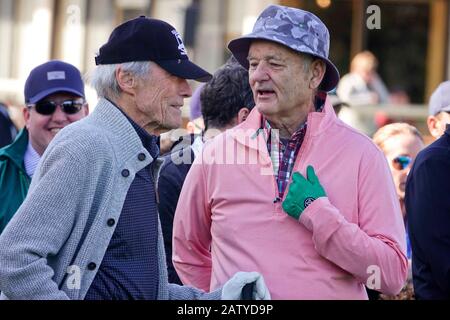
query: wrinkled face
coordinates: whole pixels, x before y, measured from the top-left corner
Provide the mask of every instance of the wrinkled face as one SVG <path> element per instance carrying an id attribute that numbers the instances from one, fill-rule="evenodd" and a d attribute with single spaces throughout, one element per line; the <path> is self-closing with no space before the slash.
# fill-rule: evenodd
<path id="1" fill-rule="evenodd" d="M 54 102 L 58 105 L 53 113 L 49 115 L 44 115 L 37 112 L 35 106 L 29 108 L 25 108 L 24 111 L 25 125 L 29 132 L 30 141 L 37 154 L 42 155 L 49 144 L 56 134 L 64 127 L 87 116 L 89 111 L 86 103 L 80 111 L 74 114 L 66 114 L 61 108 L 61 103 L 67 100 L 84 100 L 75 94 L 61 92 L 50 95 L 38 102 L 46 101 L 50 101 Z"/>
<path id="2" fill-rule="evenodd" d="M 386 140 L 383 146 L 385 155 L 387 158 L 393 177 L 397 193 L 399 199 L 404 199 L 406 180 L 412 165 L 419 151 L 424 147 L 423 143 L 417 136 L 405 133 L 401 133 L 393 136 Z M 403 156 L 410 157 L 412 160 L 406 168 L 401 169 L 401 166 L 397 160 L 403 160 L 398 156 Z"/>
<path id="3" fill-rule="evenodd" d="M 309 88 L 309 71 L 304 69 L 305 64 L 304 57 L 281 45 L 268 41 L 253 41 L 250 47 L 248 56 L 249 64 L 249 80 L 253 93 L 257 109 L 270 120 L 272 118 L 278 119 L 288 118 L 292 118 L 293 114 L 298 113 L 299 107 L 311 101 L 314 91 Z"/>
<path id="4" fill-rule="evenodd" d="M 191 88 L 186 80 L 170 74 L 156 64 L 152 64 L 149 73 L 148 79 L 139 80 L 137 86 L 136 91 L 135 102 L 139 112 L 144 114 L 146 119 L 150 119 L 152 126 L 161 129 L 174 129 L 181 126 L 182 120 L 181 108 L 184 103 L 184 98 L 190 97 L 192 94 Z"/>

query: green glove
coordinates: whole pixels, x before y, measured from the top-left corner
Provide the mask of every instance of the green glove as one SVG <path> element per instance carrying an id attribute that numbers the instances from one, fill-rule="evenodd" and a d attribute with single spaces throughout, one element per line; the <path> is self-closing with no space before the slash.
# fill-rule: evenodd
<path id="1" fill-rule="evenodd" d="M 304 178 L 300 173 L 296 172 L 293 175 L 293 180 L 290 185 L 289 191 L 285 199 L 282 204 L 284 211 L 292 217 L 298 220 L 301 214 L 306 208 L 309 205 L 318 198 L 327 196 L 317 177 L 312 166 L 307 166 L 307 179 Z"/>

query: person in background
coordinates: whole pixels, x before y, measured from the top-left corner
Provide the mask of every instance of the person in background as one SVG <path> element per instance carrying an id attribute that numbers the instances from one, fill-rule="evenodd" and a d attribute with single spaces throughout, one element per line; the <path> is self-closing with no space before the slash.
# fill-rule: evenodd
<path id="1" fill-rule="evenodd" d="M 22 203 L 27 194 L 30 183 L 40 159 L 48 146 L 58 132 L 63 128 L 87 116 L 89 111 L 88 105 L 85 99 L 84 84 L 79 70 L 71 64 L 56 60 L 52 60 L 38 66 L 31 71 L 26 81 L 24 91 L 26 108 L 22 109 L 26 125 L 20 132 L 14 142 L 0 150 L 0 233 L 1 233 Z"/>
<path id="2" fill-rule="evenodd" d="M 342 100 L 335 94 L 328 94 L 328 98 L 329 98 L 335 112 L 338 117 L 340 113 L 343 108 L 345 109 L 350 108 L 350 105 L 346 102 Z"/>
<path id="3" fill-rule="evenodd" d="M 450 81 L 446 81 L 441 83 L 433 93 L 430 98 L 429 105 L 429 115 L 427 119 L 427 124 L 430 134 L 436 139 L 442 136 L 446 129 L 446 125 L 450 123 Z"/>
<path id="4" fill-rule="evenodd" d="M 402 212 L 402 217 L 407 231 L 408 223 L 408 217 L 405 205 L 405 191 L 407 178 L 414 161 L 417 155 L 424 147 L 424 141 L 422 135 L 415 127 L 405 123 L 392 123 L 381 128 L 373 135 L 373 140 L 386 156 L 393 178 Z M 411 262 L 411 249 L 408 232 L 406 232 L 407 256 L 410 266 L 408 275 L 407 284 L 396 298 L 403 299 L 412 299 L 414 295 L 412 283 Z"/>
<path id="5" fill-rule="evenodd" d="M 445 300 L 450 299 L 450 201 L 449 191 L 450 171 L 450 125 L 447 125 L 446 130 L 443 135 L 420 152 L 417 156 L 407 180 L 405 202 L 408 219 L 408 225 L 412 251 L 412 272 L 414 288 L 416 299 Z"/>
<path id="6" fill-rule="evenodd" d="M 337 95 L 342 99 L 353 105 L 364 105 L 383 104 L 389 102 L 389 92 L 377 72 L 378 61 L 374 54 L 368 51 L 364 51 L 359 53 L 351 60 L 350 73 L 343 76 L 338 85 L 337 90 Z"/>
<path id="7" fill-rule="evenodd" d="M 198 98 L 198 104 L 201 108 L 200 118 L 205 119 L 205 132 L 196 136 L 192 142 L 174 150 L 168 155 L 164 156 L 158 183 L 159 201 L 158 205 L 167 256 L 169 282 L 182 284 L 172 264 L 172 239 L 173 221 L 180 193 L 186 176 L 195 157 L 200 154 L 204 143 L 224 131 L 243 122 L 254 105 L 253 95 L 248 80 L 248 71 L 232 59 L 218 70 L 210 81 L 203 86 Z"/>
<path id="8" fill-rule="evenodd" d="M 17 130 L 11 119 L 9 115 L 7 106 L 4 104 L 0 102 L 0 148 L 2 148 L 7 145 L 8 145 L 13 141 L 17 134 Z"/>

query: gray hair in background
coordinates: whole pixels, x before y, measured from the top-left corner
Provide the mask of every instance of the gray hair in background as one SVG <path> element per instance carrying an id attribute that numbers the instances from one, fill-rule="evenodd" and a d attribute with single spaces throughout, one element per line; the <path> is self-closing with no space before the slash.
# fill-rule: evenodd
<path id="1" fill-rule="evenodd" d="M 119 64 L 99 65 L 89 74 L 88 79 L 92 87 L 96 90 L 98 97 L 107 98 L 111 100 L 115 100 L 119 98 L 121 92 L 122 92 L 116 78 L 116 67 L 121 66 L 123 71 L 131 73 L 141 80 L 145 80 L 148 78 L 149 72 L 152 66 L 153 62 L 149 61 L 145 61 L 143 62 L 131 62 Z"/>

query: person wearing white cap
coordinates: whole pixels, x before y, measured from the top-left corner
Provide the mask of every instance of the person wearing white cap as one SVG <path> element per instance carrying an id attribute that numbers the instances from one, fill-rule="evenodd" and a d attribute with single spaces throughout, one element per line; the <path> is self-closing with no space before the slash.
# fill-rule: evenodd
<path id="1" fill-rule="evenodd" d="M 446 129 L 446 125 L 450 122 L 450 81 L 445 81 L 439 85 L 437 89 L 433 93 L 429 102 L 429 115 L 427 119 L 427 124 L 430 134 L 436 139 L 442 136 Z"/>

